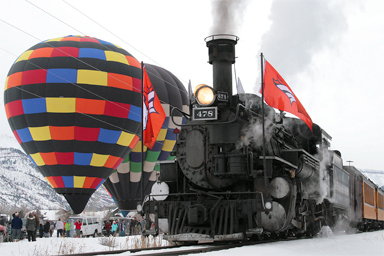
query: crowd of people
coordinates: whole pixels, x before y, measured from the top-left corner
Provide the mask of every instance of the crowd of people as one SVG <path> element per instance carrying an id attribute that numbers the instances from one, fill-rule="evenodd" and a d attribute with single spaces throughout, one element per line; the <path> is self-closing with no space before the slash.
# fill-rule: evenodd
<path id="1" fill-rule="evenodd" d="M 56 223 L 52 221 L 46 220 L 41 223 L 42 219 L 38 216 L 37 212 L 32 211 L 25 215 L 24 223 L 20 217 L 20 213 L 16 212 L 12 214 L 12 220 L 8 222 L 2 217 L 0 225 L 7 227 L 7 233 L 9 236 L 9 241 L 16 242 L 25 238 L 25 235 L 29 242 L 35 242 L 37 237 L 43 238 L 44 237 L 52 237 L 53 233 L 56 228 L 57 232 L 57 237 L 61 237 L 65 235 L 69 238 L 69 233 L 71 229 L 71 223 L 67 222 L 68 223 L 63 222 L 60 217 Z M 25 229 L 22 228 L 25 227 Z"/>
<path id="2" fill-rule="evenodd" d="M 112 236 L 141 235 L 142 233 L 145 229 L 145 219 L 142 219 L 140 223 L 135 217 L 131 219 L 126 223 L 124 219 L 119 221 L 118 219 L 112 220 L 112 222 L 108 220 L 108 221 L 105 222 L 104 227 L 105 231 L 105 235 L 108 236 L 112 235 Z"/>
<path id="3" fill-rule="evenodd" d="M 44 237 L 52 237 L 54 230 L 56 230 L 57 237 L 80 237 L 80 233 L 82 225 L 78 218 L 75 223 L 69 221 L 65 222 L 59 218 L 56 222 L 46 220 L 42 221 L 37 212 L 32 211 L 27 214 L 25 219 L 26 223 L 24 223 L 17 211 L 12 215 L 12 219 L 9 223 L 9 229 L 8 231 L 11 237 L 11 241 L 16 242 L 24 238 L 23 232 L 25 233 L 29 242 L 35 242 L 37 237 L 43 238 Z M 145 219 L 138 221 L 135 217 L 126 222 L 125 219 L 121 219 L 107 220 L 104 225 L 104 236 L 111 236 L 141 235 L 145 228 Z M 151 220 L 149 224 L 153 224 Z M 24 232 L 23 226 L 26 228 Z M 6 225 L 6 223 L 1 225 Z"/>
<path id="4" fill-rule="evenodd" d="M 60 219 L 55 223 L 51 221 L 46 220 L 44 224 L 40 222 L 40 218 L 34 211 L 27 214 L 23 224 L 23 220 L 20 217 L 19 213 L 15 212 L 12 216 L 13 217 L 9 224 L 9 228 L 8 232 L 11 237 L 11 241 L 16 242 L 24 238 L 23 231 L 23 227 L 25 227 L 26 236 L 29 242 L 35 242 L 37 237 L 43 238 L 44 237 L 52 237 L 54 229 L 57 229 L 58 233 L 57 234 L 58 237 L 63 234 L 64 223 Z M 4 223 L 5 226 L 8 223 Z"/>

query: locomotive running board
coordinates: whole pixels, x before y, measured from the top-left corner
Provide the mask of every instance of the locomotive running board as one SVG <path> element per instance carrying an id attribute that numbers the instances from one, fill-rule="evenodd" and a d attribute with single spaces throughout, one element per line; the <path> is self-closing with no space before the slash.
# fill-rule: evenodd
<path id="1" fill-rule="evenodd" d="M 203 234 L 193 233 L 184 233 L 186 234 L 170 235 L 164 235 L 164 239 L 165 239 L 171 242 L 186 241 L 209 241 L 213 242 L 218 241 L 227 241 L 238 240 L 242 240 L 244 237 L 243 233 L 238 233 L 227 235 L 216 235 L 212 238 L 211 236 Z"/>

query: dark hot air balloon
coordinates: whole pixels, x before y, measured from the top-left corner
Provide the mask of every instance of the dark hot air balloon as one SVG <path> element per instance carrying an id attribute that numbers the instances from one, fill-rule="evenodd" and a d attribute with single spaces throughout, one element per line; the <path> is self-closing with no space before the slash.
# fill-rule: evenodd
<path id="1" fill-rule="evenodd" d="M 5 109 L 10 126 L 19 143 L 57 193 L 64 195 L 75 213 L 79 213 L 83 210 L 91 195 L 110 175 L 132 150 L 140 138 L 136 135 L 140 132 L 141 120 L 141 64 L 125 50 L 111 43 L 91 37 L 68 36 L 40 42 L 23 53 L 15 62 L 9 72 L 6 82 L 4 95 Z"/>
<path id="2" fill-rule="evenodd" d="M 104 185 L 113 197 L 123 215 L 125 215 L 131 210 L 135 210 L 138 202 L 141 200 L 141 182 L 143 182 L 143 192 L 144 196 L 149 194 L 159 172 L 159 162 L 172 160 L 175 158 L 171 154 L 175 146 L 178 127 L 173 123 L 170 117 L 171 110 L 175 107 L 188 113 L 188 99 L 186 90 L 184 86 L 177 77 L 167 70 L 154 65 L 145 64 L 147 72 L 156 93 L 166 114 L 166 118 L 164 122 L 161 130 L 152 149 L 144 148 L 144 171 L 142 174 L 141 157 L 141 141 L 138 142 L 129 155 L 125 158 L 123 162 L 106 181 Z M 183 116 L 178 112 L 174 110 L 174 119 L 176 123 L 183 123 Z"/>

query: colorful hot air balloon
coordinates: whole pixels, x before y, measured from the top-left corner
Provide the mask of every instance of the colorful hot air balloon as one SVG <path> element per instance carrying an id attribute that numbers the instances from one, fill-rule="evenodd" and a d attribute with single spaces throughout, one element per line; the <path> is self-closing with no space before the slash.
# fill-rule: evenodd
<path id="1" fill-rule="evenodd" d="M 147 72 L 155 91 L 162 104 L 166 117 L 161 130 L 157 138 L 154 146 L 151 150 L 144 147 L 144 172 L 142 176 L 141 157 L 141 141 L 138 142 L 130 154 L 125 158 L 123 162 L 107 180 L 104 185 L 113 197 L 121 211 L 125 215 L 131 210 L 135 210 L 138 202 L 141 200 L 141 179 L 143 180 L 144 196 L 149 194 L 153 185 L 156 180 L 156 175 L 159 171 L 158 161 L 172 160 L 175 158 L 170 154 L 174 149 L 176 141 L 177 132 L 176 128 L 180 129 L 171 120 L 170 115 L 172 108 L 176 107 L 188 113 L 188 99 L 186 90 L 183 84 L 170 72 L 160 67 L 153 65 L 145 64 Z M 183 123 L 182 115 L 178 112 L 174 111 L 174 119 L 176 123 Z"/>
<path id="2" fill-rule="evenodd" d="M 104 182 L 136 145 L 141 125 L 141 64 L 125 50 L 111 43 L 91 37 L 68 36 L 40 42 L 23 53 L 15 62 L 9 72 L 5 86 L 4 98 L 6 114 L 13 133 L 24 150 L 58 194 L 64 195 L 75 213 L 81 213 L 93 192 Z"/>

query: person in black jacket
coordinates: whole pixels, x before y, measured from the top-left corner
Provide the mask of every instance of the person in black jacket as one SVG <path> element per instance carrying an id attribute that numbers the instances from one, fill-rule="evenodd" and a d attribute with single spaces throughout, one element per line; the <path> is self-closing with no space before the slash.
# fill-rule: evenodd
<path id="1" fill-rule="evenodd" d="M 50 237 L 50 225 L 49 221 L 46 221 L 46 222 L 43 229 L 44 233 L 44 237 Z"/>
<path id="2" fill-rule="evenodd" d="M 39 237 L 42 238 L 43 238 L 44 228 L 44 227 L 41 223 L 39 226 Z"/>
<path id="3" fill-rule="evenodd" d="M 11 224 L 12 230 L 12 239 L 14 242 L 18 242 L 20 239 L 21 233 L 21 229 L 23 224 L 21 218 L 19 216 L 18 212 L 15 212 L 15 216 L 12 220 Z"/>

